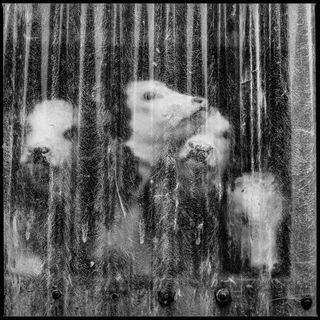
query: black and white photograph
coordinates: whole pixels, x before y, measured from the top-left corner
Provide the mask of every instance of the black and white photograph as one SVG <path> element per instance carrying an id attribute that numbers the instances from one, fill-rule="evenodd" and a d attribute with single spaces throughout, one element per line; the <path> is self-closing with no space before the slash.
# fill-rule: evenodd
<path id="1" fill-rule="evenodd" d="M 3 144 L 3 316 L 77 316 L 130 316 L 276 317 L 317 316 L 316 161 L 316 140 L 315 3 L 6 3 L 2 5 L 3 27 Z"/>

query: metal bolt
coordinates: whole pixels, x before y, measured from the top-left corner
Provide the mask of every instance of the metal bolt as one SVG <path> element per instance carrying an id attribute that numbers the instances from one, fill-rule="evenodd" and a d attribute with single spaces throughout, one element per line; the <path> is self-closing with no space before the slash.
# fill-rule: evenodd
<path id="1" fill-rule="evenodd" d="M 120 296 L 120 294 L 116 292 L 111 292 L 110 294 L 110 298 L 114 301 L 118 300 Z"/>
<path id="2" fill-rule="evenodd" d="M 227 288 L 223 287 L 223 288 L 218 289 L 215 294 L 216 301 L 218 305 L 222 306 L 226 306 L 228 304 L 232 301 L 231 296 L 230 290 Z"/>
<path id="3" fill-rule="evenodd" d="M 54 289 L 52 292 L 52 296 L 54 300 L 55 300 L 59 299 L 62 295 L 62 294 L 58 289 Z"/>
<path id="4" fill-rule="evenodd" d="M 312 304 L 312 298 L 310 296 L 306 296 L 302 298 L 301 301 L 301 306 L 304 308 L 302 309 L 309 310 L 311 308 Z"/>

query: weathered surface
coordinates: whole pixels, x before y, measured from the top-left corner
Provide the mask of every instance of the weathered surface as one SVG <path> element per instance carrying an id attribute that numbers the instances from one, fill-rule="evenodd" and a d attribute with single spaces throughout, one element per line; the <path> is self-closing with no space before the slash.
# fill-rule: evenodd
<path id="1" fill-rule="evenodd" d="M 314 6 L 309 4 L 7 4 L 2 7 L 4 12 L 3 45 L 3 134 L 5 315 L 214 315 L 316 315 L 316 222 L 315 199 L 316 189 L 315 148 L 315 51 Z M 220 192 L 210 182 L 210 174 L 203 168 L 184 175 L 169 148 L 158 163 L 161 169 L 148 185 L 142 198 L 148 205 L 146 226 L 136 217 L 144 212 L 137 195 L 139 180 L 137 161 L 130 150 L 122 144 L 131 136 L 130 121 L 131 115 L 126 103 L 125 88 L 131 80 L 158 79 L 175 91 L 208 98 L 208 107 L 217 108 L 231 123 L 233 130 L 230 162 Z M 234 240 L 231 212 L 227 210 L 227 189 L 238 176 L 252 172 L 271 172 L 277 179 L 284 202 L 282 219 L 276 234 L 277 265 L 270 274 L 262 267 L 253 267 L 242 257 L 247 244 Z M 50 183 L 46 192 L 37 192 L 29 187 L 19 161 L 27 131 L 25 119 L 37 102 L 54 98 L 65 99 L 73 105 L 77 113 L 78 129 L 73 147 L 71 168 L 48 171 Z M 216 297 L 220 288 L 231 294 L 231 301 L 217 303 Z M 300 302 L 303 297 L 312 298 L 312 307 L 305 311 Z M 139 272 L 144 261 L 145 269 L 153 272 L 146 274 Z M 43 263 L 40 268 L 37 255 Z M 131 239 L 139 241 L 133 246 Z"/>

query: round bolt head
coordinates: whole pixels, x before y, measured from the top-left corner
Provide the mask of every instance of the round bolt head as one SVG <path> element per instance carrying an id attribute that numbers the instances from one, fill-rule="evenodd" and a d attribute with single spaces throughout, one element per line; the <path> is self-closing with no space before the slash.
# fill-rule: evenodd
<path id="1" fill-rule="evenodd" d="M 227 288 L 223 287 L 223 288 L 218 289 L 215 294 L 216 301 L 218 305 L 222 306 L 226 306 L 228 304 L 232 301 L 231 296 L 230 290 Z"/>
<path id="2" fill-rule="evenodd" d="M 62 295 L 62 294 L 58 289 L 54 289 L 52 292 L 52 296 L 54 300 L 55 300 L 59 299 Z"/>
<path id="3" fill-rule="evenodd" d="M 110 298 L 114 301 L 118 300 L 120 296 L 120 294 L 116 292 L 111 292 L 110 294 Z"/>
<path id="4" fill-rule="evenodd" d="M 301 306 L 304 308 L 302 309 L 309 310 L 311 308 L 312 304 L 312 298 L 310 296 L 306 296 L 302 298 L 301 301 Z"/>

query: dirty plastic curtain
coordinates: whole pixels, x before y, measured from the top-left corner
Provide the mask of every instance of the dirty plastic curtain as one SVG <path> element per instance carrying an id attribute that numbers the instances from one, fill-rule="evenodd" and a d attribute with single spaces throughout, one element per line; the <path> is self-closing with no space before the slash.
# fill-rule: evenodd
<path id="1" fill-rule="evenodd" d="M 308 4 L 4 4 L 3 9 L 3 133 L 5 315 L 192 315 L 315 315 L 315 306 L 307 311 L 300 306 L 300 300 L 307 295 L 314 298 L 316 290 L 315 187 L 315 53 L 314 5 Z M 217 107 L 233 126 L 232 174 L 238 175 L 244 172 L 271 172 L 279 178 L 282 193 L 288 204 L 277 242 L 281 252 L 279 273 L 271 278 L 257 277 L 242 270 L 215 269 L 219 273 L 225 273 L 230 280 L 232 303 L 228 309 L 219 309 L 214 302 L 214 291 L 202 284 L 190 291 L 184 307 L 162 309 L 155 306 L 151 290 L 142 282 L 141 286 L 130 285 L 129 298 L 109 302 L 108 297 L 98 295 L 94 288 L 89 290 L 84 280 L 78 281 L 65 257 L 69 255 L 77 256 L 76 239 L 86 236 L 89 241 L 84 241 L 90 250 L 90 227 L 99 224 L 112 225 L 114 218 L 114 204 L 117 200 L 116 183 L 127 175 L 124 152 L 121 143 L 130 137 L 128 109 L 126 105 L 125 88 L 129 81 L 156 79 L 177 91 L 207 98 L 210 106 Z M 76 170 L 71 174 L 71 190 L 65 204 L 65 221 L 61 246 L 53 240 L 51 200 L 55 197 L 55 188 L 50 189 L 47 223 L 43 226 L 48 236 L 44 241 L 47 252 L 46 271 L 39 279 L 14 274 L 10 261 L 14 250 L 21 245 L 11 236 L 15 214 L 24 198 L 19 161 L 24 140 L 26 116 L 39 101 L 54 98 L 64 99 L 78 107 L 79 125 L 79 139 Z M 51 301 L 56 285 L 63 287 L 62 307 Z M 217 257 L 217 264 L 227 265 L 228 253 Z M 228 251 L 227 245 L 221 242 L 220 247 Z M 99 284 L 107 281 L 100 276 Z M 92 158 L 98 147 L 100 152 Z M 223 241 L 221 236 L 216 242 Z"/>

